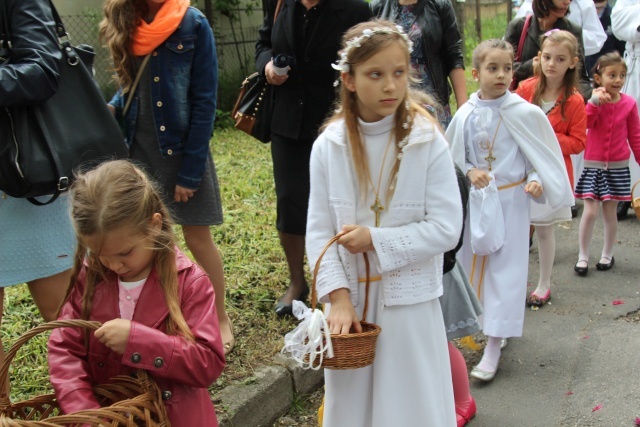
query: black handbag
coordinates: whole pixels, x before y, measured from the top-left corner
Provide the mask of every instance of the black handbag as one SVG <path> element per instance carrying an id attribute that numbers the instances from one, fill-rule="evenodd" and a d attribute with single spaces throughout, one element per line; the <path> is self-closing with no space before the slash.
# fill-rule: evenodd
<path id="1" fill-rule="evenodd" d="M 5 107 L 0 109 L 0 190 L 12 197 L 27 198 L 32 204 L 43 205 L 53 202 L 63 191 L 67 190 L 73 179 L 73 171 L 78 168 L 87 169 L 95 166 L 105 160 L 128 157 L 128 150 L 121 132 L 88 68 L 82 61 L 92 57 L 91 52 L 71 46 L 58 12 L 50 1 L 62 54 L 57 92 L 44 102 L 34 105 Z M 1 0 L 3 4 L 1 25 L 4 38 L 0 44 L 0 57 L 5 58 L 5 63 L 11 63 L 11 32 L 8 22 L 7 1 Z M 52 195 L 45 203 L 34 197 Z"/>
<path id="2" fill-rule="evenodd" d="M 264 143 L 270 142 L 271 136 L 272 103 L 271 92 L 271 85 L 269 85 L 264 77 L 255 72 L 243 81 L 240 93 L 232 112 L 232 116 L 236 120 L 235 128 L 244 132 Z"/>
<path id="3" fill-rule="evenodd" d="M 273 98 L 271 85 L 267 82 L 265 77 L 256 72 L 245 78 L 242 84 L 241 89 L 231 114 L 235 121 L 235 128 L 244 132 L 264 143 L 270 142 L 271 138 L 271 125 L 273 109 Z M 274 25 L 282 7 L 283 0 L 277 0 L 273 21 Z"/>

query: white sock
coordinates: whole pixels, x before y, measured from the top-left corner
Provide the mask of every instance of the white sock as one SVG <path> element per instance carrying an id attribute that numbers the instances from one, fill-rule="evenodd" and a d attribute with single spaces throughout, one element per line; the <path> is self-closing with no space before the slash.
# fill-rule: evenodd
<path id="1" fill-rule="evenodd" d="M 495 372 L 497 369 L 499 361 L 501 355 L 501 351 L 500 346 L 502 338 L 498 337 L 488 337 L 488 341 L 485 347 L 482 359 L 481 360 L 477 367 L 481 370 L 487 372 Z"/>

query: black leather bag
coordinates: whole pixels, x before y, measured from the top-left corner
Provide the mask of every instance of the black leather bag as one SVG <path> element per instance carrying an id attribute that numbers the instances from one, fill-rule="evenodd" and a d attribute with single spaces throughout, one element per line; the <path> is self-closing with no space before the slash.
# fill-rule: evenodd
<path id="1" fill-rule="evenodd" d="M 271 138 L 271 125 L 273 109 L 272 86 L 267 82 L 265 77 L 256 72 L 245 78 L 242 84 L 241 89 L 231 114 L 235 121 L 235 128 L 244 132 L 264 143 L 270 142 Z M 283 0 L 277 0 L 273 22 L 275 23 L 283 5 Z"/>
<path id="2" fill-rule="evenodd" d="M 271 87 L 263 76 L 256 72 L 245 79 L 242 84 L 241 90 L 231 115 L 236 120 L 235 127 L 264 143 L 270 142 L 271 136 L 272 104 L 271 91 Z"/>
<path id="3" fill-rule="evenodd" d="M 73 181 L 73 171 L 77 168 L 88 169 L 105 160 L 128 157 L 128 150 L 121 132 L 89 70 L 82 61 L 92 58 L 90 50 L 72 47 L 66 37 L 66 31 L 55 8 L 50 1 L 62 54 L 58 91 L 41 104 L 0 108 L 0 190 L 12 197 L 25 198 L 37 205 L 44 205 L 53 202 Z M 0 33 L 5 35 L 0 51 L 0 56 L 5 58 L 4 62 L 11 63 L 11 31 L 7 24 L 8 16 L 7 1 L 2 0 L 3 6 L 0 11 L 3 15 L 0 25 L 4 27 Z M 52 195 L 46 202 L 41 202 L 34 197 Z"/>

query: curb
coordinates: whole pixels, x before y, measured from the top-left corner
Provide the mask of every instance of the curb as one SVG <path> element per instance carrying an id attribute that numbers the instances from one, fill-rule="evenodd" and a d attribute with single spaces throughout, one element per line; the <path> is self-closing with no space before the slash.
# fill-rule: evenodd
<path id="1" fill-rule="evenodd" d="M 294 395 L 300 395 L 309 394 L 318 389 L 323 383 L 323 370 L 303 369 L 290 359 L 279 354 L 274 357 L 275 365 L 258 368 L 255 372 L 255 381 L 245 384 L 235 384 L 225 387 L 220 393 L 220 402 L 216 405 L 224 408 L 225 413 L 219 416 L 219 427 L 271 427 L 285 413 L 290 409 Z"/>

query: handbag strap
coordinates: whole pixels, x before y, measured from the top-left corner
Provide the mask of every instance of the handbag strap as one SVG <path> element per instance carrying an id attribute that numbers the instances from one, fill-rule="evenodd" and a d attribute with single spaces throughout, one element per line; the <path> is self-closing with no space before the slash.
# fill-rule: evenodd
<path id="1" fill-rule="evenodd" d="M 283 0 L 277 0 L 276 8 L 275 10 L 273 23 L 274 21 L 274 24 L 281 10 L 283 4 Z"/>
<path id="2" fill-rule="evenodd" d="M 57 149 L 53 144 L 51 135 L 48 134 L 47 130 L 46 121 L 39 109 L 35 108 L 32 112 L 39 123 L 39 128 L 43 135 L 43 140 L 45 143 L 45 147 L 52 161 L 52 164 L 55 169 L 56 174 L 59 178 L 55 191 L 46 202 L 42 202 L 33 197 L 27 199 L 28 201 L 37 206 L 44 206 L 54 202 L 61 194 L 62 192 L 67 190 L 71 182 L 69 177 L 64 174 L 61 159 Z"/>
<path id="3" fill-rule="evenodd" d="M 2 15 L 2 20 L 0 21 L 0 25 L 3 25 L 0 29 L 0 48 L 5 48 L 3 47 L 11 48 L 10 32 L 9 21 L 8 0 L 0 0 L 2 3 L 2 9 L 1 7 L 0 12 Z"/>
<path id="4" fill-rule="evenodd" d="M 519 41 L 516 53 L 514 60 L 514 62 L 520 62 L 522 55 L 523 48 L 531 21 L 533 14 L 528 14 L 530 15 L 527 15 Z"/>
<path id="5" fill-rule="evenodd" d="M 135 79 L 129 91 L 129 96 L 128 94 L 127 100 L 122 113 L 122 116 L 125 117 L 128 111 L 133 98 L 133 94 L 134 94 L 136 90 L 144 70 L 146 66 L 150 59 L 151 53 L 148 53 L 144 58 L 136 75 Z"/>

